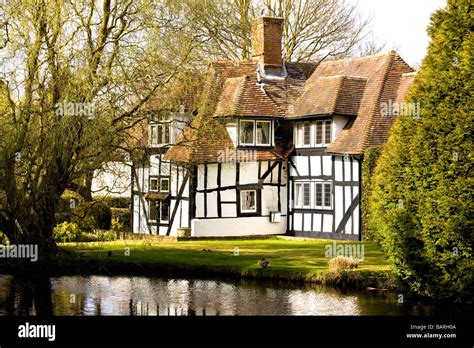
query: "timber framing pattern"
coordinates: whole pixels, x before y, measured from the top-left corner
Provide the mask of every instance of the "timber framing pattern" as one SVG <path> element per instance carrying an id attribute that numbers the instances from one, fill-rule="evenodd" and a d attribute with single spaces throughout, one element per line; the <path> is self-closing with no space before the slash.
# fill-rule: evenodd
<path id="1" fill-rule="evenodd" d="M 165 235 L 176 235 L 179 229 L 187 228 L 194 237 L 278 234 L 318 238 L 360 240 L 363 234 L 363 225 L 360 206 L 362 194 L 362 165 L 365 149 L 385 143 L 394 118 L 380 113 L 380 103 L 403 101 L 414 78 L 413 70 L 393 51 L 386 54 L 322 62 L 318 64 L 285 62 L 281 59 L 275 59 L 275 48 L 281 44 L 281 34 L 267 38 L 257 47 L 273 59 L 271 64 L 265 61 L 265 54 L 256 55 L 253 59 L 237 62 L 222 61 L 211 63 L 208 70 L 208 81 L 203 94 L 203 105 L 209 105 L 211 100 L 215 100 L 213 109 L 191 118 L 190 125 L 177 135 L 175 144 L 152 145 L 144 159 L 134 162 L 132 170 L 132 232 Z M 252 33 L 253 38 L 280 32 L 282 21 L 263 17 L 264 24 L 275 27 L 263 33 Z M 239 151 L 252 154 L 251 158 L 239 158 Z M 222 154 L 229 155 L 226 161 Z"/>

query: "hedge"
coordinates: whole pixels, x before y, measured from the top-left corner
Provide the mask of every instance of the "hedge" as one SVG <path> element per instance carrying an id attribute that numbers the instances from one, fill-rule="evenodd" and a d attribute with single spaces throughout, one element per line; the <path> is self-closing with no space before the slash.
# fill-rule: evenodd
<path id="1" fill-rule="evenodd" d="M 378 158 L 379 158 L 382 148 L 381 146 L 375 146 L 366 150 L 364 154 L 364 158 L 362 164 L 362 198 L 361 202 L 362 216 L 362 221 L 364 222 L 369 220 L 370 210 L 368 206 L 372 192 L 372 179 Z M 370 228 L 370 225 L 364 224 L 363 227 L 363 234 L 364 240 L 373 240 L 375 233 L 377 232 Z"/>
<path id="2" fill-rule="evenodd" d="M 83 202 L 78 204 L 72 212 L 72 222 L 75 222 L 82 230 L 86 231 L 90 231 L 96 229 L 109 230 L 111 226 L 111 219 L 112 215 L 111 210 L 106 204 L 99 202 Z"/>
<path id="3" fill-rule="evenodd" d="M 472 133 L 474 114 L 472 110 L 474 71 L 474 47 L 472 1 L 468 0 L 448 1 L 447 7 L 433 14 L 428 32 L 432 39 L 407 101 L 419 106 L 419 115 L 400 115 L 391 130 L 389 138 L 383 149 L 374 172 L 370 205 L 369 224 L 394 266 L 394 270 L 408 290 L 439 299 L 471 302 L 474 297 L 474 229 L 473 222 L 474 200 L 473 159 L 474 147 Z"/>
<path id="4" fill-rule="evenodd" d="M 95 196 L 93 200 L 103 203 L 107 205 L 111 208 L 130 208 L 131 202 L 131 198 L 129 197 L 124 197 L 104 196 Z"/>
<path id="5" fill-rule="evenodd" d="M 130 209 L 126 208 L 111 208 L 112 216 L 112 229 L 118 231 L 130 231 L 131 229 L 131 216 Z"/>

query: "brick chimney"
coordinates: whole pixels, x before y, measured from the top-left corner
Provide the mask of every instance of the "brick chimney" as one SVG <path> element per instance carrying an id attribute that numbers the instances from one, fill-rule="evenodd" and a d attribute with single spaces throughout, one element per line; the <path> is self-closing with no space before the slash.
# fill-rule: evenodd
<path id="1" fill-rule="evenodd" d="M 262 17 L 253 21 L 251 34 L 252 50 L 252 58 L 258 61 L 259 65 L 267 72 L 281 73 L 282 67 L 282 28 L 283 20 L 282 18 L 268 17 Z"/>

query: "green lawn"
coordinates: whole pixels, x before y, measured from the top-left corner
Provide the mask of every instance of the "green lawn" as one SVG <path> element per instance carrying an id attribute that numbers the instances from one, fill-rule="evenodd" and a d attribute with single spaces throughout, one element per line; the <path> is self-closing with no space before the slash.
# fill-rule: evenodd
<path id="1" fill-rule="evenodd" d="M 160 241 L 122 240 L 111 242 L 74 243 L 61 244 L 67 250 L 82 253 L 83 259 L 108 264 L 118 263 L 149 264 L 219 271 L 227 271 L 244 275 L 266 276 L 271 277 L 277 274 L 281 276 L 287 275 L 303 279 L 324 278 L 329 270 L 328 263 L 329 259 L 325 257 L 325 246 L 333 241 L 319 240 L 286 240 L 277 238 L 256 240 L 236 240 Z M 387 274 L 390 270 L 389 262 L 376 244 L 369 242 L 363 242 L 365 258 L 354 272 L 360 275 L 379 274 Z M 263 257 L 271 262 L 267 269 L 262 269 L 257 263 Z M 239 256 L 234 256 L 234 248 L 239 248 Z M 127 247 L 130 251 L 130 256 L 124 255 Z M 106 256 L 110 250 L 115 254 L 111 257 Z M 337 241 L 337 245 L 345 243 L 358 243 Z M 202 249 L 210 249 L 210 252 Z"/>

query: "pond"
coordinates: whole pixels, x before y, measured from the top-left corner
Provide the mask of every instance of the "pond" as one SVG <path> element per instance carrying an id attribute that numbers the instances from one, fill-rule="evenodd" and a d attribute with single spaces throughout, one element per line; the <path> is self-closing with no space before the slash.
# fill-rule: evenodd
<path id="1" fill-rule="evenodd" d="M 169 279 L 149 277 L 121 276 L 79 276 L 41 277 L 33 280 L 15 277 L 10 275 L 0 275 L 0 315 L 46 315 L 103 316 L 116 315 L 120 316 L 137 315 L 141 316 L 172 315 L 241 315 L 341 315 L 348 316 L 371 315 L 434 315 L 439 309 L 432 305 L 420 302 L 400 303 L 397 295 L 391 292 L 375 291 L 358 291 L 344 292 L 333 288 L 311 285 L 296 285 L 267 282 L 185 279 Z"/>

